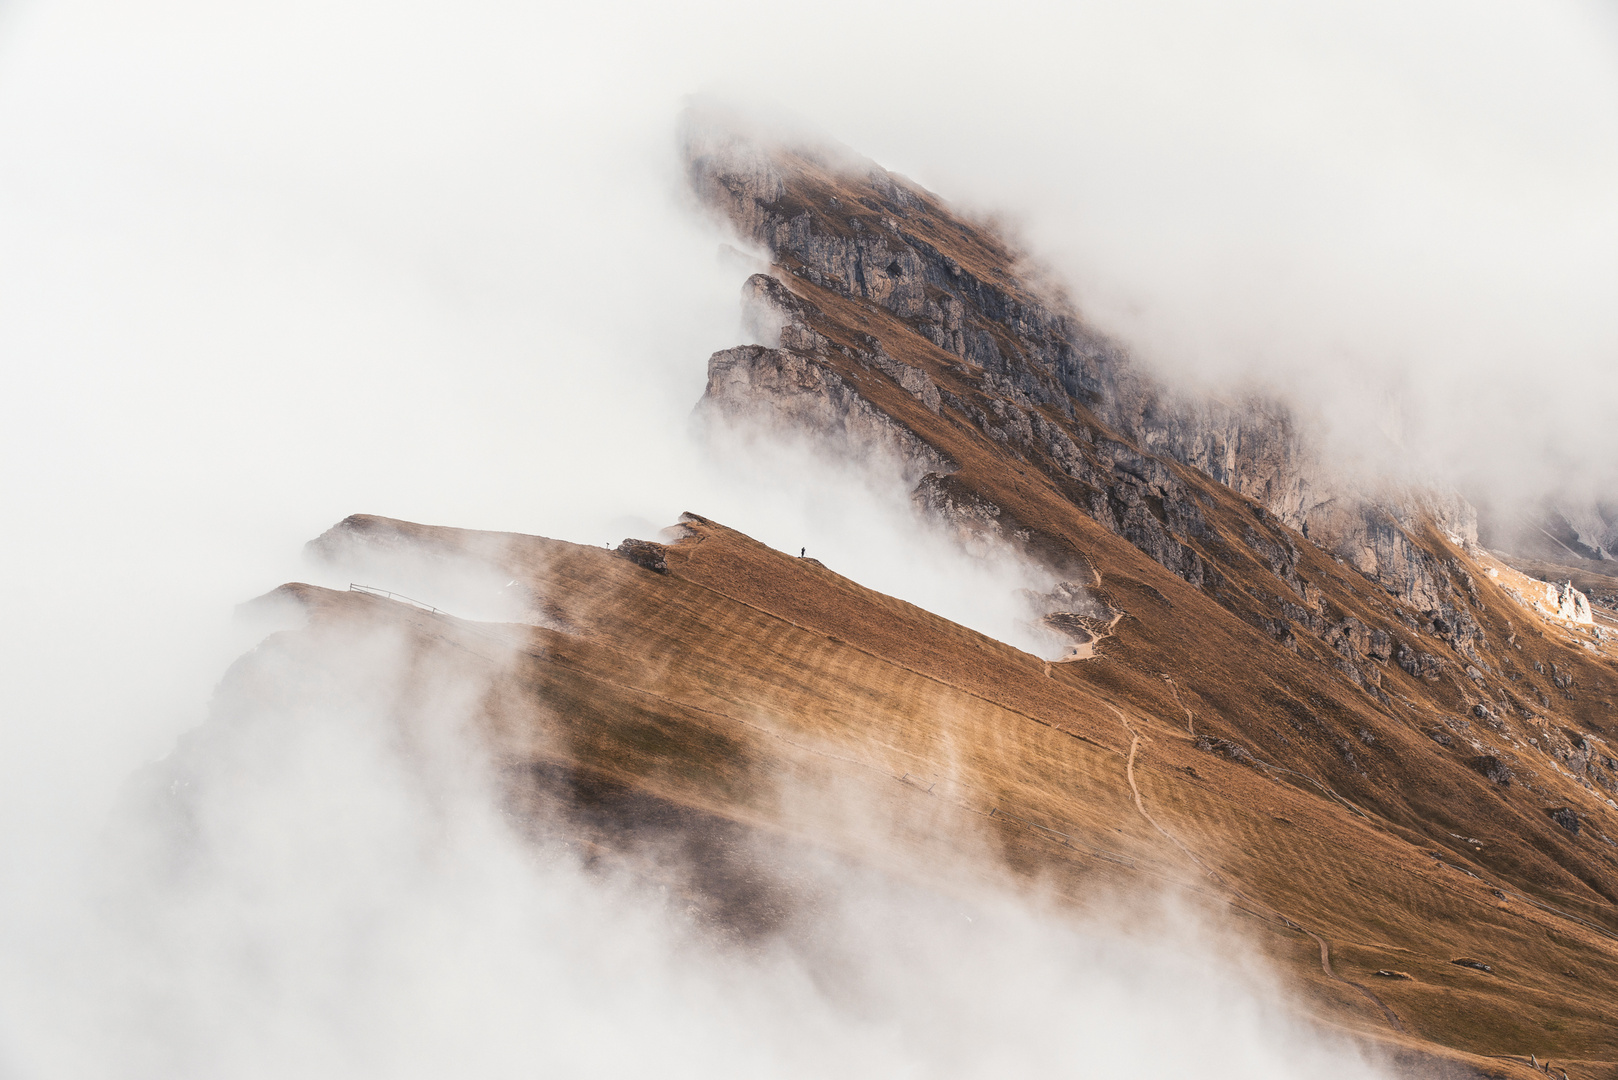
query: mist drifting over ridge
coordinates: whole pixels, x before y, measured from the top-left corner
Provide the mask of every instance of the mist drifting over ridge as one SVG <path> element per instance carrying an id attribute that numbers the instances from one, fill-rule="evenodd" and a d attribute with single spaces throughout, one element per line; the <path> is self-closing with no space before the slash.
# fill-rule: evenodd
<path id="1" fill-rule="evenodd" d="M 5 641 L 15 675 L 4 736 L 10 818 L 49 824 L 5 837 L 11 866 L 58 881 L 56 839 L 100 822 L 122 777 L 194 724 L 225 661 L 248 645 L 223 627 L 232 604 L 307 571 L 290 560 L 304 541 L 354 509 L 612 542 L 699 507 L 784 549 L 803 544 L 865 583 L 937 607 L 956 566 L 913 580 L 900 556 L 859 558 L 872 533 L 904 541 L 906 525 L 847 510 L 814 483 L 766 499 L 757 479 L 714 477 L 685 438 L 706 354 L 735 340 L 737 274 L 713 259 L 714 233 L 685 214 L 671 131 L 686 93 L 769 99 L 884 163 L 984 212 L 1006 213 L 1091 315 L 1164 371 L 1217 387 L 1249 378 L 1282 389 L 1335 426 L 1347 451 L 1463 482 L 1531 491 L 1586 465 L 1597 488 L 1614 404 L 1615 159 L 1613 30 L 1600 8 L 1575 5 L 1340 7 L 1305 18 L 1273 5 L 1210 14 L 1182 5 L 1016 10 L 987 34 L 962 15 L 909 5 L 859 15 L 871 40 L 908 42 L 875 58 L 846 49 L 837 8 L 809 25 L 731 7 L 567 13 L 494 4 L 447 8 L 33 4 L 6 9 L 0 62 L 0 340 L 9 364 L 3 455 L 12 610 Z M 13 894 L 18 926 L 54 900 L 50 890 Z M 988 587 L 957 600 L 965 622 Z"/>

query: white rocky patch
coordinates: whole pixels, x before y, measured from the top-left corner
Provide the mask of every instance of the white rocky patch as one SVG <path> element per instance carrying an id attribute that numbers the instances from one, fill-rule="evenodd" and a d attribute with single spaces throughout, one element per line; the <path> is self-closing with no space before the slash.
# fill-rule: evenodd
<path id="1" fill-rule="evenodd" d="M 1547 613 L 1556 618 L 1584 625 L 1592 624 L 1593 620 L 1587 596 L 1579 591 L 1568 581 L 1559 586 L 1548 582 L 1544 584 L 1545 594 L 1544 607 Z"/>

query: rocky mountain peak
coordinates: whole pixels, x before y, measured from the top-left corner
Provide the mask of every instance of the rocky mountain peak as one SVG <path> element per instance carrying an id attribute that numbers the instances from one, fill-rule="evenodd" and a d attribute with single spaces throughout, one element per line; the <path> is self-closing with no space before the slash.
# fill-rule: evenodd
<path id="1" fill-rule="evenodd" d="M 1348 479 L 1332 470 L 1284 402 L 1252 395 L 1233 400 L 1189 397 L 1154 377 L 1119 343 L 1088 324 L 1068 299 L 1026 274 L 1017 252 L 992 230 L 959 217 L 935 195 L 846 152 L 808 150 L 708 132 L 687 145 L 688 172 L 695 192 L 743 240 L 768 251 L 774 275 L 756 275 L 744 287 L 747 326 L 769 346 L 765 352 L 717 354 L 711 367 L 708 403 L 733 413 L 762 410 L 804 428 L 897 448 L 915 476 L 948 475 L 951 452 L 866 395 L 851 391 L 839 364 L 881 372 L 931 412 L 971 428 L 1014 458 L 1037 463 L 1092 517 L 1129 537 L 1159 562 L 1194 584 L 1206 580 L 1207 553 L 1186 542 L 1202 529 L 1199 509 L 1174 466 L 1189 468 L 1253 501 L 1268 518 L 1290 528 L 1418 611 L 1444 609 L 1450 592 L 1442 556 L 1425 546 L 1428 532 L 1464 550 L 1477 543 L 1477 513 L 1459 494 Z M 945 511 L 936 480 L 917 497 Z M 981 488 L 973 493 L 979 504 L 995 501 Z"/>

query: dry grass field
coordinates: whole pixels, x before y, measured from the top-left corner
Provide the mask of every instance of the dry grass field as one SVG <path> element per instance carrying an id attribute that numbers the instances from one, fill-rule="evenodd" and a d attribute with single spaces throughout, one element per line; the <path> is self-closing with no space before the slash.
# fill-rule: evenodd
<path id="1" fill-rule="evenodd" d="M 1577 850 L 1589 835 L 1542 843 L 1533 807 L 1496 790 L 1409 723 L 1342 695 L 1334 715 L 1376 727 L 1365 776 L 1324 768 L 1324 755 L 1262 753 L 1260 765 L 1197 748 L 1197 734 L 1238 739 L 1285 721 L 1289 675 L 1272 645 L 1120 542 L 1094 553 L 1103 579 L 1126 606 L 1150 585 L 1168 599 L 1139 606 L 1094 660 L 1050 664 L 702 519 L 689 517 L 660 574 L 604 550 L 537 538 L 475 534 L 358 517 L 344 525 L 443 553 L 500 551 L 500 565 L 545 598 L 556 629 L 468 622 L 361 593 L 286 586 L 314 615 L 309 629 L 286 634 L 280 648 L 351 629 L 354 622 L 403 626 L 418 648 L 490 679 L 485 721 L 515 805 L 526 808 L 538 835 L 589 844 L 602 858 L 673 837 L 699 870 L 683 883 L 722 930 L 765 934 L 800 901 L 789 876 L 773 875 L 758 837 L 814 847 L 946 889 L 964 873 L 1051 890 L 1079 911 L 1093 896 L 1168 889 L 1228 916 L 1288 974 L 1308 1012 L 1364 1038 L 1507 1076 L 1531 1053 L 1566 1065 L 1573 1076 L 1610 1075 L 1618 1052 L 1610 1018 L 1618 959 L 1601 858 Z M 1479 959 L 1487 972 L 1452 962 Z"/>

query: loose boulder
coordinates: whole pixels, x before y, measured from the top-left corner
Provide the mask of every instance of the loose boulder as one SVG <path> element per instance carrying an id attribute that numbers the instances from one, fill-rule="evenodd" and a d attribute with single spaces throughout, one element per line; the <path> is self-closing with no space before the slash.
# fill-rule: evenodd
<path id="1" fill-rule="evenodd" d="M 1552 820 L 1558 825 L 1575 836 L 1579 834 L 1581 826 L 1579 815 L 1571 807 L 1557 807 L 1547 811 Z"/>
<path id="2" fill-rule="evenodd" d="M 1467 759 L 1467 766 L 1492 782 L 1504 786 L 1510 786 L 1513 776 L 1511 769 L 1496 755 L 1481 755 Z"/>
<path id="3" fill-rule="evenodd" d="M 666 546 L 652 542 L 634 539 L 625 539 L 614 551 L 614 553 L 644 568 L 660 574 L 667 574 Z"/>

